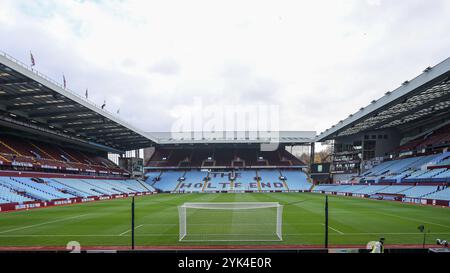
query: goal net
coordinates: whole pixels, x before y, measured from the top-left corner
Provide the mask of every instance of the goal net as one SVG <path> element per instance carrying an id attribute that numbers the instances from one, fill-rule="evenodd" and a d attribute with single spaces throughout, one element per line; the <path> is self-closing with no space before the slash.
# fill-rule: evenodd
<path id="1" fill-rule="evenodd" d="M 283 206 L 276 202 L 241 202 L 219 203 L 185 203 L 178 207 L 179 213 L 179 241 L 282 241 L 282 212 Z"/>

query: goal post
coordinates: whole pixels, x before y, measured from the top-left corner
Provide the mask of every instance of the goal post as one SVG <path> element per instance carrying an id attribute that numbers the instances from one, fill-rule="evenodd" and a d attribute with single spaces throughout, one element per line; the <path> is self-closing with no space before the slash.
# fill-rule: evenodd
<path id="1" fill-rule="evenodd" d="M 283 206 L 276 202 L 234 202 L 224 203 L 212 202 L 196 203 L 188 202 L 178 207 L 179 215 L 179 241 L 262 241 L 282 241 L 282 218 Z"/>

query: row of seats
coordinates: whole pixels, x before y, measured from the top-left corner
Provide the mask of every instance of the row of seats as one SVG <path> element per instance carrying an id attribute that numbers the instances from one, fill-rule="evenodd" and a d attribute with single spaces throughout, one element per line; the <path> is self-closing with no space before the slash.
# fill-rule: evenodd
<path id="1" fill-rule="evenodd" d="M 405 197 L 416 198 L 434 199 L 445 200 L 450 200 L 450 189 L 442 186 L 422 186 L 400 185 L 376 185 L 356 184 L 354 185 L 318 185 L 313 188 L 312 192 L 335 192 L 340 193 L 363 194 L 400 194 L 404 195 Z"/>
<path id="2" fill-rule="evenodd" d="M 61 199 L 66 199 L 78 197 L 85 197 L 133 193 L 155 191 L 153 187 L 140 181 L 130 179 L 124 180 L 102 179 L 79 179 L 57 178 L 37 178 L 15 177 L 0 177 L 0 204 L 7 203 L 20 203 L 30 201 L 47 201 Z"/>
<path id="3" fill-rule="evenodd" d="M 265 169 L 263 170 L 218 171 L 201 171 L 197 170 L 183 171 L 174 171 L 152 172 L 146 174 L 147 177 L 146 182 L 158 189 L 165 192 L 204 192 L 227 191 L 285 191 L 289 190 L 298 191 L 305 191 L 310 189 L 311 185 L 306 174 L 302 171 L 292 170 Z"/>
<path id="4" fill-rule="evenodd" d="M 111 161 L 98 155 L 87 152 L 77 150 L 70 148 L 14 136 L 0 134 L 0 165 L 7 166 L 20 166 L 28 168 L 41 169 L 63 170 L 70 171 L 76 170 L 86 172 L 109 173 L 115 173 L 122 174 L 125 172 Z"/>
<path id="5" fill-rule="evenodd" d="M 335 176 L 334 181 L 337 182 L 346 182 L 350 181 L 357 182 L 375 183 L 382 182 L 395 182 L 399 183 L 404 182 L 450 182 L 450 169 L 447 168 L 448 166 L 447 162 L 450 162 L 450 152 L 444 152 L 444 153 L 400 159 L 395 160 L 385 161 L 378 165 L 359 175 L 345 181 L 339 180 Z"/>
<path id="6" fill-rule="evenodd" d="M 433 131 L 431 134 L 428 134 L 424 137 L 417 138 L 410 141 L 404 144 L 397 149 L 396 150 L 400 152 L 403 151 L 410 151 L 426 149 L 431 149 L 435 147 L 441 147 L 450 143 L 450 124 Z"/>
<path id="7" fill-rule="evenodd" d="M 305 165 L 305 164 L 285 149 L 280 149 L 273 151 L 265 151 L 263 152 L 256 148 L 236 149 L 214 148 L 190 149 L 184 149 L 178 148 L 176 149 L 157 149 L 146 164 L 149 167 L 204 167 L 218 166 L 225 167 L 235 167 L 240 168 L 252 166 L 292 166 Z"/>

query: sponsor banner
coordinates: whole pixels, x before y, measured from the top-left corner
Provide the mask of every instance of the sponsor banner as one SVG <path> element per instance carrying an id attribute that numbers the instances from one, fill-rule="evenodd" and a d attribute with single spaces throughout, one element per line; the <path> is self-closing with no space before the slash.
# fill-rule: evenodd
<path id="1" fill-rule="evenodd" d="M 57 166 L 45 165 L 41 165 L 41 168 L 48 169 L 58 169 L 58 167 Z"/>
<path id="2" fill-rule="evenodd" d="M 86 169 L 85 171 L 88 172 L 93 173 L 97 172 L 94 170 Z"/>
<path id="3" fill-rule="evenodd" d="M 70 200 L 64 200 L 54 201 L 52 202 L 54 206 L 63 205 L 72 204 L 73 202 L 73 201 L 69 199 Z M 46 205 L 47 207 L 47 204 Z"/>
<path id="4" fill-rule="evenodd" d="M 33 164 L 28 162 L 23 162 L 13 161 L 11 164 L 14 166 L 30 167 L 33 167 Z"/>
<path id="5" fill-rule="evenodd" d="M 41 203 L 29 203 L 27 204 L 23 204 L 15 205 L 15 210 L 26 209 L 32 208 L 36 208 L 41 207 Z"/>
<path id="6" fill-rule="evenodd" d="M 71 171 L 80 171 L 78 170 L 80 169 L 71 167 L 67 167 L 64 169 Z"/>

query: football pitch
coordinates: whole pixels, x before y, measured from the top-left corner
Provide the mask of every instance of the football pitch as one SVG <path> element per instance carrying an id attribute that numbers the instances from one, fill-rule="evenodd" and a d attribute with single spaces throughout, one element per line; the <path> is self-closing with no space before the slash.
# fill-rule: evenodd
<path id="1" fill-rule="evenodd" d="M 137 197 L 135 201 L 135 246 L 181 246 L 204 245 L 288 245 L 321 246 L 324 242 L 324 195 L 309 193 L 244 193 L 240 194 L 161 194 Z M 27 246 L 25 247 L 56 246 L 65 247 L 69 241 L 77 241 L 82 246 L 129 246 L 131 242 L 131 199 L 128 198 L 72 205 L 6 213 L 0 213 L 0 247 Z M 446 208 L 405 204 L 401 203 L 335 196 L 329 196 L 329 245 L 334 246 L 350 245 L 363 246 L 368 242 L 384 237 L 387 245 L 422 245 L 423 235 L 417 227 L 423 224 L 427 233 L 426 244 L 434 244 L 436 239 L 450 239 L 450 209 Z M 282 230 L 283 237 L 281 241 L 183 241 L 179 242 L 179 223 L 178 206 L 186 202 L 278 202 L 283 205 Z M 211 215 L 209 220 L 212 226 L 223 217 Z M 261 218 L 258 223 L 264 224 L 264 217 Z"/>

